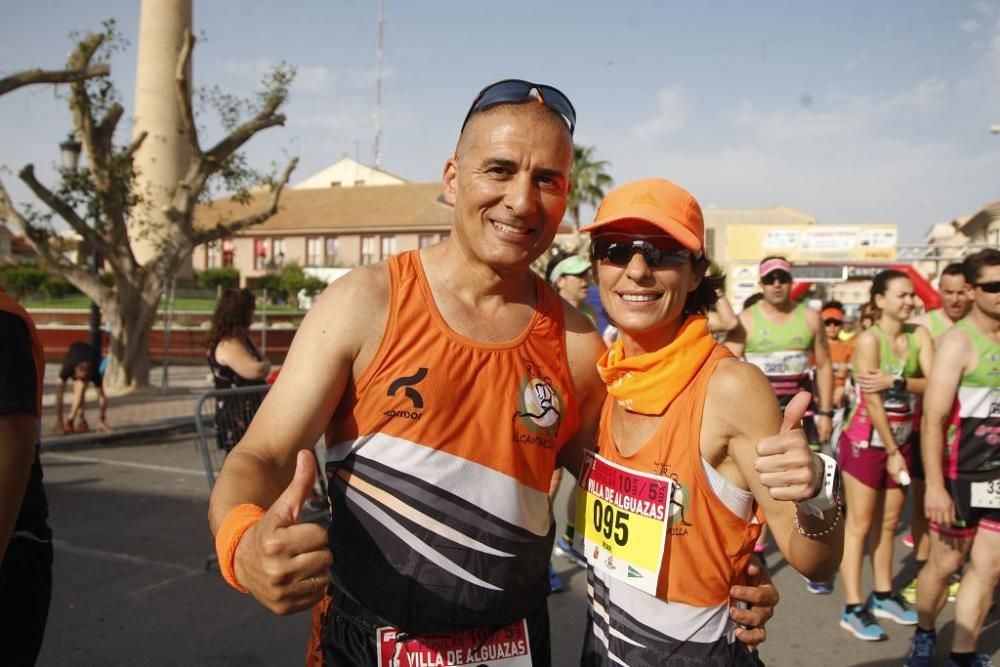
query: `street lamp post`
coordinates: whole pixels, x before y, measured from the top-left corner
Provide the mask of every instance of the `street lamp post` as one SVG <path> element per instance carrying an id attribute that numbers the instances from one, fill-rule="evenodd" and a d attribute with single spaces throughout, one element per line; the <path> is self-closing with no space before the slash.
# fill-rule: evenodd
<path id="1" fill-rule="evenodd" d="M 62 163 L 65 170 L 72 172 L 77 172 L 79 165 L 79 161 L 82 150 L 82 145 L 75 137 L 72 133 L 59 145 Z M 91 299 L 89 324 L 90 336 L 90 344 L 95 351 L 99 360 L 103 355 L 103 349 L 101 333 L 101 323 L 100 308 L 95 301 Z M 100 260 L 99 249 L 96 244 L 92 244 L 89 261 L 91 272 L 96 281 L 100 281 Z M 99 229 L 98 223 L 95 219 L 95 231 Z"/>

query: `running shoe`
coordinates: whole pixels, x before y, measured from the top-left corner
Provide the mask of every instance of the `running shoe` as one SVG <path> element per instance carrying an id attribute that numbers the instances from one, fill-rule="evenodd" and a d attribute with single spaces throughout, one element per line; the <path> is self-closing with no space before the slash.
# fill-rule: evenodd
<path id="1" fill-rule="evenodd" d="M 557 538 L 554 548 L 555 553 L 569 559 L 574 563 L 585 568 L 587 564 L 585 559 L 582 555 L 575 551 L 570 543 L 563 534 Z"/>
<path id="2" fill-rule="evenodd" d="M 832 581 L 830 582 L 818 582 L 806 579 L 806 584 L 807 590 L 811 593 L 817 595 L 828 595 L 832 593 L 834 589 Z"/>
<path id="3" fill-rule="evenodd" d="M 909 604 L 902 597 L 899 593 L 892 592 L 888 598 L 884 599 L 880 599 L 873 594 L 870 598 L 870 606 L 875 617 L 888 619 L 898 624 L 908 626 L 917 624 L 918 620 L 917 612 L 911 609 Z"/>
<path id="4" fill-rule="evenodd" d="M 840 626 L 851 633 L 857 638 L 866 641 L 880 641 L 888 639 L 887 635 L 872 615 L 870 611 L 866 606 L 859 609 L 844 612 L 841 617 Z"/>
<path id="5" fill-rule="evenodd" d="M 948 590 L 948 601 L 953 603 L 956 599 L 960 586 L 960 578 L 955 577 L 950 584 Z"/>
<path id="6" fill-rule="evenodd" d="M 754 545 L 753 552 L 754 553 L 762 556 L 765 552 L 767 547 L 767 542 L 759 542 Z"/>
<path id="7" fill-rule="evenodd" d="M 990 655 L 985 653 L 977 653 L 972 663 L 972 667 L 993 667 L 993 664 Z M 958 667 L 958 664 L 949 658 L 948 667 Z"/>
<path id="8" fill-rule="evenodd" d="M 916 587 L 917 585 L 917 577 L 914 577 L 902 590 L 900 593 L 904 600 L 911 605 L 915 605 L 917 601 Z M 953 578 L 948 588 L 948 595 L 947 599 L 950 603 L 955 601 L 960 585 L 960 578 Z"/>
<path id="9" fill-rule="evenodd" d="M 912 637 L 909 651 L 906 657 L 905 667 L 933 667 L 935 654 L 936 640 L 936 634 L 931 632 L 916 632 Z"/>
<path id="10" fill-rule="evenodd" d="M 912 534 L 906 534 L 902 539 L 903 545 L 910 549 L 914 549 L 914 540 Z"/>
<path id="11" fill-rule="evenodd" d="M 916 605 L 917 596 L 916 592 L 917 586 L 917 576 L 913 576 L 915 577 L 901 590 L 900 595 L 909 605 Z"/>
<path id="12" fill-rule="evenodd" d="M 561 579 L 555 571 L 551 562 L 548 566 L 548 571 L 550 590 L 555 593 L 564 591 L 564 585 Z"/>

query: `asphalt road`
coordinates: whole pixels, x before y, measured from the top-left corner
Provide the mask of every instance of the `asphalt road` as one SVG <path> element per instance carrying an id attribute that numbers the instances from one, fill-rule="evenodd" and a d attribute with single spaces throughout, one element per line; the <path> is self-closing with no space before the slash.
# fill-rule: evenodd
<path id="1" fill-rule="evenodd" d="M 307 613 L 281 619 L 266 612 L 251 599 L 230 589 L 214 569 L 206 572 L 205 563 L 214 550 L 205 517 L 208 487 L 190 436 L 173 442 L 42 452 L 55 539 L 54 595 L 40 665 L 66 666 L 93 665 L 301 665 L 310 622 Z M 767 557 L 782 598 L 761 653 L 767 665 L 901 665 L 912 629 L 887 624 L 888 642 L 872 643 L 857 641 L 836 626 L 843 601 L 839 590 L 829 596 L 810 596 L 798 574 L 786 566 L 779 553 Z M 554 665 L 577 664 L 585 617 L 585 572 L 558 556 L 554 561 L 570 590 L 550 597 Z M 1000 660 L 1000 613 L 995 611 L 988 617 L 982 645 Z M 952 635 L 952 605 L 948 605 L 940 621 L 942 644 Z M 899 560 L 910 554 L 898 546 Z"/>

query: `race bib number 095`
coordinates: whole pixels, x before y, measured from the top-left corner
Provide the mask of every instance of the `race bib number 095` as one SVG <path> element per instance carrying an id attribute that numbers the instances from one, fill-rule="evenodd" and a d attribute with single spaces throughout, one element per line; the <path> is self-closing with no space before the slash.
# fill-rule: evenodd
<path id="1" fill-rule="evenodd" d="M 673 488 L 673 480 L 631 470 L 612 463 L 592 452 L 588 451 L 578 482 L 575 548 L 587 557 L 588 564 L 651 595 L 655 595 L 664 552 L 668 523 L 668 510 Z"/>

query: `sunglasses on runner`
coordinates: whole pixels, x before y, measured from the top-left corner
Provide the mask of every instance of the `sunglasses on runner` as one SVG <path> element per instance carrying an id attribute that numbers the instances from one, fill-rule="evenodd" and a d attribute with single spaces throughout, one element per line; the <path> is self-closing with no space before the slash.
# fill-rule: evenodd
<path id="1" fill-rule="evenodd" d="M 512 103 L 520 103 L 530 99 L 536 99 L 539 103 L 560 114 L 568 125 L 571 135 L 575 129 L 576 116 L 574 107 L 565 94 L 553 87 L 518 79 L 505 79 L 492 84 L 482 89 L 475 98 L 462 124 L 462 132 L 472 116 L 477 111 L 484 110 L 499 104 Z"/>
<path id="2" fill-rule="evenodd" d="M 989 282 L 981 283 L 976 283 L 974 286 L 988 293 L 996 293 L 1000 292 L 1000 281 L 993 281 Z"/>
<path id="3" fill-rule="evenodd" d="M 593 239 L 591 245 L 591 256 L 598 260 L 618 266 L 627 266 L 636 252 L 640 252 L 649 268 L 660 268 L 666 266 L 678 266 L 689 260 L 694 254 L 688 249 L 683 247 L 677 240 L 668 236 L 647 238 L 614 238 L 598 237 Z"/>
<path id="4" fill-rule="evenodd" d="M 836 319 L 825 319 L 823 323 L 827 326 L 835 325 L 836 326 L 842 326 L 843 322 L 842 320 Z"/>
<path id="5" fill-rule="evenodd" d="M 792 275 L 783 270 L 776 270 L 770 272 L 761 278 L 761 283 L 764 285 L 771 285 L 775 282 L 782 284 L 790 284 L 792 281 Z"/>

